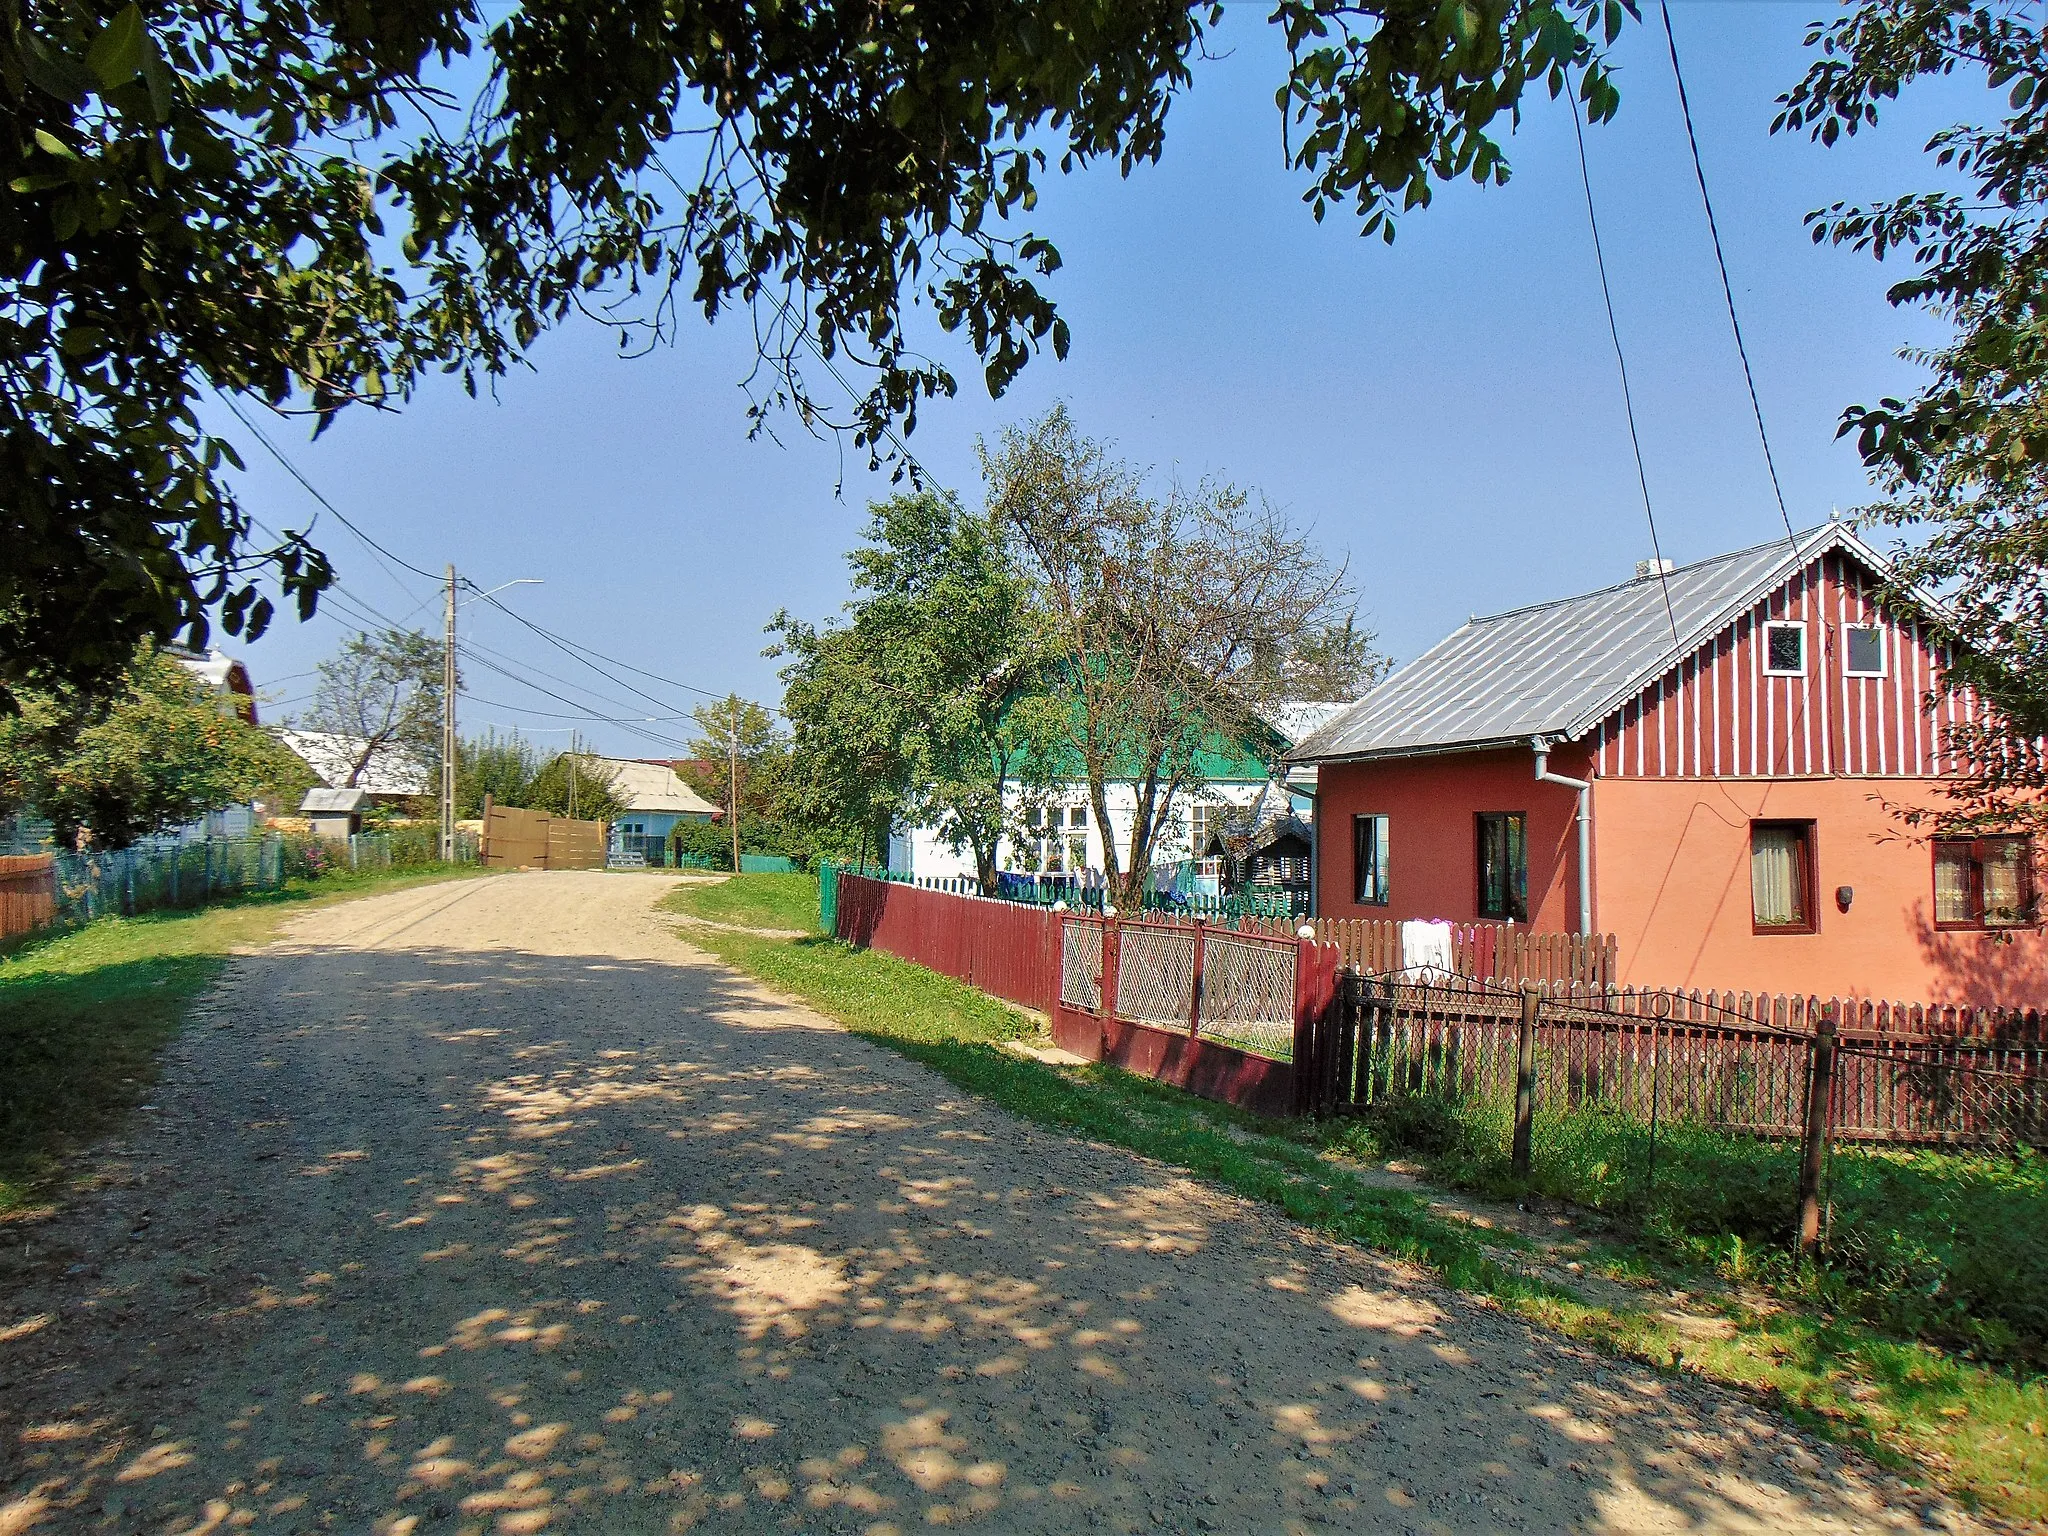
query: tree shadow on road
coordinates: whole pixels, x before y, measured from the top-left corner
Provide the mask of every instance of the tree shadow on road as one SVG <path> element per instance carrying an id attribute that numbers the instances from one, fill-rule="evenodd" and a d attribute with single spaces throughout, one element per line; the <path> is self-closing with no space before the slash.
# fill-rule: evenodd
<path id="1" fill-rule="evenodd" d="M 244 958 L 173 1055 L 149 1126 L 111 1154 L 105 1190 L 41 1233 L 0 1317 L 0 1532 L 271 1529 L 430 1532 L 804 1530 L 884 1533 L 976 1522 L 991 1530 L 1623 1529 L 1861 1528 L 1887 1523 L 1864 1486 L 1734 1398 L 1594 1355 L 1152 1163 L 1011 1120 L 920 1068 L 712 966 L 506 951 L 300 949 Z"/>

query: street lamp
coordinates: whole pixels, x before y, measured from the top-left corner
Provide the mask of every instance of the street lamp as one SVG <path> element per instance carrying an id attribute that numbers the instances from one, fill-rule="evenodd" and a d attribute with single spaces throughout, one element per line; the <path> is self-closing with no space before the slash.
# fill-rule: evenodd
<path id="1" fill-rule="evenodd" d="M 514 586 L 546 584 L 542 578 L 519 578 L 501 584 L 493 588 L 474 592 L 470 597 L 462 599 L 460 606 L 479 599 L 488 597 Z"/>

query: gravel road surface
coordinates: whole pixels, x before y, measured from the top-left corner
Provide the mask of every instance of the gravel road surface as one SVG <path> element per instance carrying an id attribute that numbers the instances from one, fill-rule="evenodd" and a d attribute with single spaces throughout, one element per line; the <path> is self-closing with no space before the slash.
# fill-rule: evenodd
<path id="1" fill-rule="evenodd" d="M 970 1525 L 989 1531 L 1896 1531 L 1970 1527 L 1954 1510 L 1790 1431 L 1738 1397 L 1597 1356 L 1159 1166 L 1008 1119 L 917 1066 L 753 985 L 690 948 L 654 908 L 667 877 L 550 872 L 413 889 L 310 913 L 279 943 L 237 959 L 173 1048 L 153 1106 L 101 1160 L 98 1188 L 39 1225 L 0 1229 L 0 1536 L 28 1532 L 869 1532 Z"/>

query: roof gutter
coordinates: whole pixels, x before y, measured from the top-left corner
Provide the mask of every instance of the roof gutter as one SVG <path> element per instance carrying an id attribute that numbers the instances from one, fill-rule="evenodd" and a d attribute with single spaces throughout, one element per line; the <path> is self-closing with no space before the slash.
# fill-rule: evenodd
<path id="1" fill-rule="evenodd" d="M 1527 738 L 1512 736 L 1403 747 L 1371 748 L 1350 752 L 1328 753 L 1308 753 L 1281 759 L 1289 766 L 1314 766 L 1407 759 L 1460 754 L 1480 751 L 1509 750 L 1521 746 Z"/>
<path id="2" fill-rule="evenodd" d="M 1582 936 L 1592 933 L 1592 912 L 1590 858 L 1590 780 L 1582 780 L 1551 772 L 1549 768 L 1549 754 L 1552 743 L 1551 738 L 1539 735 L 1531 738 L 1530 744 L 1534 755 L 1535 780 L 1556 784 L 1576 790 L 1578 931 Z"/>

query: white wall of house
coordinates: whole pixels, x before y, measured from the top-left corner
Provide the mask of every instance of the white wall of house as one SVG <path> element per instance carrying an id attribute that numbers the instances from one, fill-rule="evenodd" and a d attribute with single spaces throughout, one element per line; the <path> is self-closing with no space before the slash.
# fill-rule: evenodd
<path id="1" fill-rule="evenodd" d="M 1073 783 L 1029 796 L 1030 807 L 1043 811 L 1036 837 L 1002 840 L 997 857 L 998 868 L 1023 872 L 1103 870 L 1102 834 L 1085 783 Z M 1171 825 L 1155 843 L 1153 864 L 1172 863 L 1190 857 L 1190 833 L 1207 836 L 1203 824 L 1208 818 L 1241 820 L 1256 807 L 1261 815 L 1286 811 L 1288 796 L 1263 780 L 1214 782 L 1193 796 L 1180 795 L 1171 809 Z M 888 868 L 920 878 L 973 877 L 976 872 L 970 848 L 954 851 L 933 827 L 899 828 L 890 837 Z M 1120 867 L 1127 866 L 1137 798 L 1136 785 L 1115 781 L 1105 789 Z M 1015 817 L 1028 816 L 1027 796 L 1013 788 L 1005 798 Z"/>

